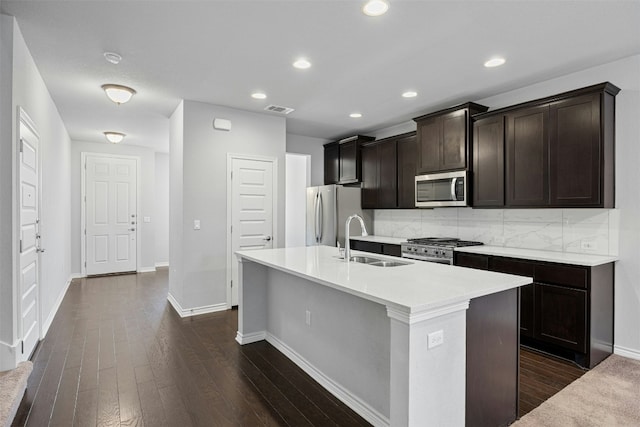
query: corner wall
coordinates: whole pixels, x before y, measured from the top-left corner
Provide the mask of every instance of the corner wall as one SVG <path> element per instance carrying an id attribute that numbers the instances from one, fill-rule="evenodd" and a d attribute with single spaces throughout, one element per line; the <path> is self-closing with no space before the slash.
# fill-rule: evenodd
<path id="1" fill-rule="evenodd" d="M 310 186 L 317 186 L 324 185 L 324 150 L 323 145 L 331 141 L 329 140 L 292 134 L 286 134 L 286 153 L 307 154 L 311 156 L 311 177 Z"/>

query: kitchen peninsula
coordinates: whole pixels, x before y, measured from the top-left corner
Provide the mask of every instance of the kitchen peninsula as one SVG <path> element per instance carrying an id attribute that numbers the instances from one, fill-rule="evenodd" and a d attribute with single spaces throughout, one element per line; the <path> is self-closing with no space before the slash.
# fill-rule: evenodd
<path id="1" fill-rule="evenodd" d="M 247 344 L 265 339 L 290 358 L 317 381 L 374 425 L 409 426 L 438 425 L 465 426 L 465 403 L 469 412 L 470 378 L 483 388 L 474 393 L 481 400 L 488 396 L 498 405 L 502 401 L 512 402 L 514 418 L 517 399 L 518 311 L 517 288 L 532 282 L 531 278 L 430 263 L 415 262 L 393 268 L 353 262 L 347 263 L 339 259 L 337 248 L 322 246 L 236 252 L 239 262 L 239 312 L 237 342 Z M 479 350 L 469 358 L 469 338 Z M 494 356 L 508 359 L 509 365 L 496 365 Z M 480 410 L 493 411 L 486 402 L 479 401 Z M 489 364 L 471 369 L 470 361 Z M 511 365 L 513 375 L 503 376 L 500 371 L 510 370 Z M 377 259 L 400 260 L 376 255 Z M 354 251 L 351 255 L 368 255 Z M 474 336 L 466 336 L 471 329 Z"/>

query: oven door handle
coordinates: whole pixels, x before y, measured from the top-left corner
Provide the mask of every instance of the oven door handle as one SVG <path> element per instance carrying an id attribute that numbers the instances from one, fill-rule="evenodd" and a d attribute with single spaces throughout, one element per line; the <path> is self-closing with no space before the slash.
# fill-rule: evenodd
<path id="1" fill-rule="evenodd" d="M 453 264 L 453 260 L 452 259 L 444 258 L 433 257 L 421 256 L 414 256 L 402 254 L 402 258 L 410 259 L 414 260 L 430 262 L 434 262 L 436 263 L 452 265 Z"/>

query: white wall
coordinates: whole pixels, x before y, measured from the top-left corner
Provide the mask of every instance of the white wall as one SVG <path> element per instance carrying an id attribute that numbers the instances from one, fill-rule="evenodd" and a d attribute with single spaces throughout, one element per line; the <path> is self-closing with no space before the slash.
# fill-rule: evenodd
<path id="1" fill-rule="evenodd" d="M 291 247 L 306 246 L 306 189 L 310 184 L 310 155 L 304 155 L 287 153 L 286 156 L 285 213 L 285 221 L 286 225 L 285 234 L 285 247 Z"/>
<path id="2" fill-rule="evenodd" d="M 292 134 L 286 134 L 286 152 L 288 153 L 307 154 L 311 156 L 311 177 L 310 186 L 315 186 L 324 185 L 324 150 L 323 145 L 331 141 L 329 140 Z"/>
<path id="3" fill-rule="evenodd" d="M 615 328 L 614 341 L 616 353 L 640 359 L 640 252 L 640 192 L 638 188 L 637 168 L 640 157 L 640 55 L 627 58 L 484 99 L 474 101 L 494 109 L 508 106 L 607 81 L 622 89 L 616 98 L 616 209 L 610 210 L 573 209 L 561 210 L 548 209 L 528 210 L 468 210 L 464 209 L 442 210 L 376 211 L 374 228 L 377 234 L 409 235 L 411 227 L 419 226 L 422 234 L 442 234 L 456 233 L 461 237 L 482 240 L 492 244 L 501 244 L 494 238 L 501 235 L 508 246 L 580 252 L 579 241 L 585 238 L 598 241 L 598 253 L 618 254 L 615 272 Z"/>
<path id="4" fill-rule="evenodd" d="M 42 246 L 46 251 L 41 257 L 40 291 L 41 335 L 46 332 L 70 281 L 70 247 L 69 243 L 70 217 L 69 163 L 70 139 L 58 112 L 31 56 L 17 24 L 13 18 L 2 15 L 2 133 L 0 178 L 2 182 L 0 193 L 2 205 L 0 209 L 1 267 L 1 324 L 0 347 L 16 346 L 21 335 L 18 327 L 17 300 L 18 295 L 17 264 L 18 241 L 17 224 L 19 202 L 15 191 L 16 169 L 16 140 L 17 106 L 22 107 L 34 122 L 40 137 L 40 160 L 42 165 L 41 206 L 41 224 Z M 0 371 L 14 363 L 0 350 Z"/>
<path id="5" fill-rule="evenodd" d="M 170 159 L 168 153 L 155 153 L 155 203 L 154 218 L 151 219 L 155 224 L 154 228 L 155 232 L 155 262 L 156 266 L 168 266 L 169 258 L 169 163 Z"/>
<path id="6" fill-rule="evenodd" d="M 227 153 L 265 156 L 276 158 L 278 163 L 277 214 L 274 247 L 283 247 L 285 239 L 284 213 L 285 209 L 285 154 L 286 142 L 285 119 L 279 116 L 253 113 L 194 101 L 184 101 L 182 107 L 182 140 L 172 132 L 170 144 L 171 168 L 171 210 L 170 289 L 171 295 L 184 310 L 203 306 L 215 310 L 226 304 L 228 243 L 227 238 Z M 232 128 L 229 132 L 213 130 L 212 124 L 213 118 L 223 118 L 232 121 Z M 180 129 L 180 111 L 176 110 L 172 117 L 172 129 Z M 182 191 L 182 204 L 178 195 L 173 193 L 181 171 L 182 185 L 177 191 Z M 182 242 L 173 240 L 174 226 L 180 227 Z M 193 222 L 196 218 L 201 221 L 201 230 L 193 230 Z M 179 263 L 181 258 L 182 266 L 174 266 L 174 257 Z M 181 209 L 182 220 L 174 214 Z"/>
<path id="7" fill-rule="evenodd" d="M 82 175 L 81 160 L 81 153 L 105 153 L 132 156 L 140 157 L 139 185 L 140 191 L 139 199 L 141 206 L 139 207 L 140 217 L 137 224 L 139 232 L 138 236 L 141 246 L 140 260 L 138 258 L 138 271 L 155 269 L 155 214 L 156 210 L 155 197 L 155 154 L 151 149 L 123 144 L 100 143 L 73 141 L 71 145 L 70 161 L 71 181 L 71 222 L 72 226 L 70 232 L 72 261 L 71 266 L 74 273 L 78 274 L 82 271 L 81 266 L 81 179 Z M 145 215 L 151 217 L 151 223 L 145 223 L 141 221 Z"/>
<path id="8" fill-rule="evenodd" d="M 183 267 L 183 216 L 183 157 L 184 135 L 184 100 L 178 106 L 170 118 L 170 180 L 169 233 L 170 237 L 169 258 L 170 267 L 169 274 L 169 294 L 181 305 L 183 300 Z"/>

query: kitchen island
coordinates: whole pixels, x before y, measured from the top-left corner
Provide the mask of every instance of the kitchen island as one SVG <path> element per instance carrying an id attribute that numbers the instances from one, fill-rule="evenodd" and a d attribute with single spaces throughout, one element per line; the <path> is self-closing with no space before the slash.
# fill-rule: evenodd
<path id="1" fill-rule="evenodd" d="M 468 383 L 467 363 L 467 311 L 472 303 L 494 296 L 474 318 L 472 326 L 482 325 L 494 341 L 485 344 L 504 346 L 502 353 L 514 354 L 517 371 L 518 323 L 517 288 L 532 282 L 530 278 L 422 262 L 392 267 L 382 267 L 340 260 L 336 247 L 314 246 L 237 252 L 239 263 L 239 315 L 237 341 L 242 345 L 265 339 L 285 354 L 322 385 L 374 425 L 409 426 L 440 425 L 465 426 L 465 390 Z M 375 255 L 380 258 L 398 261 L 402 259 Z M 506 384 L 517 392 L 518 384 Z M 352 255 L 368 255 L 354 251 Z"/>

